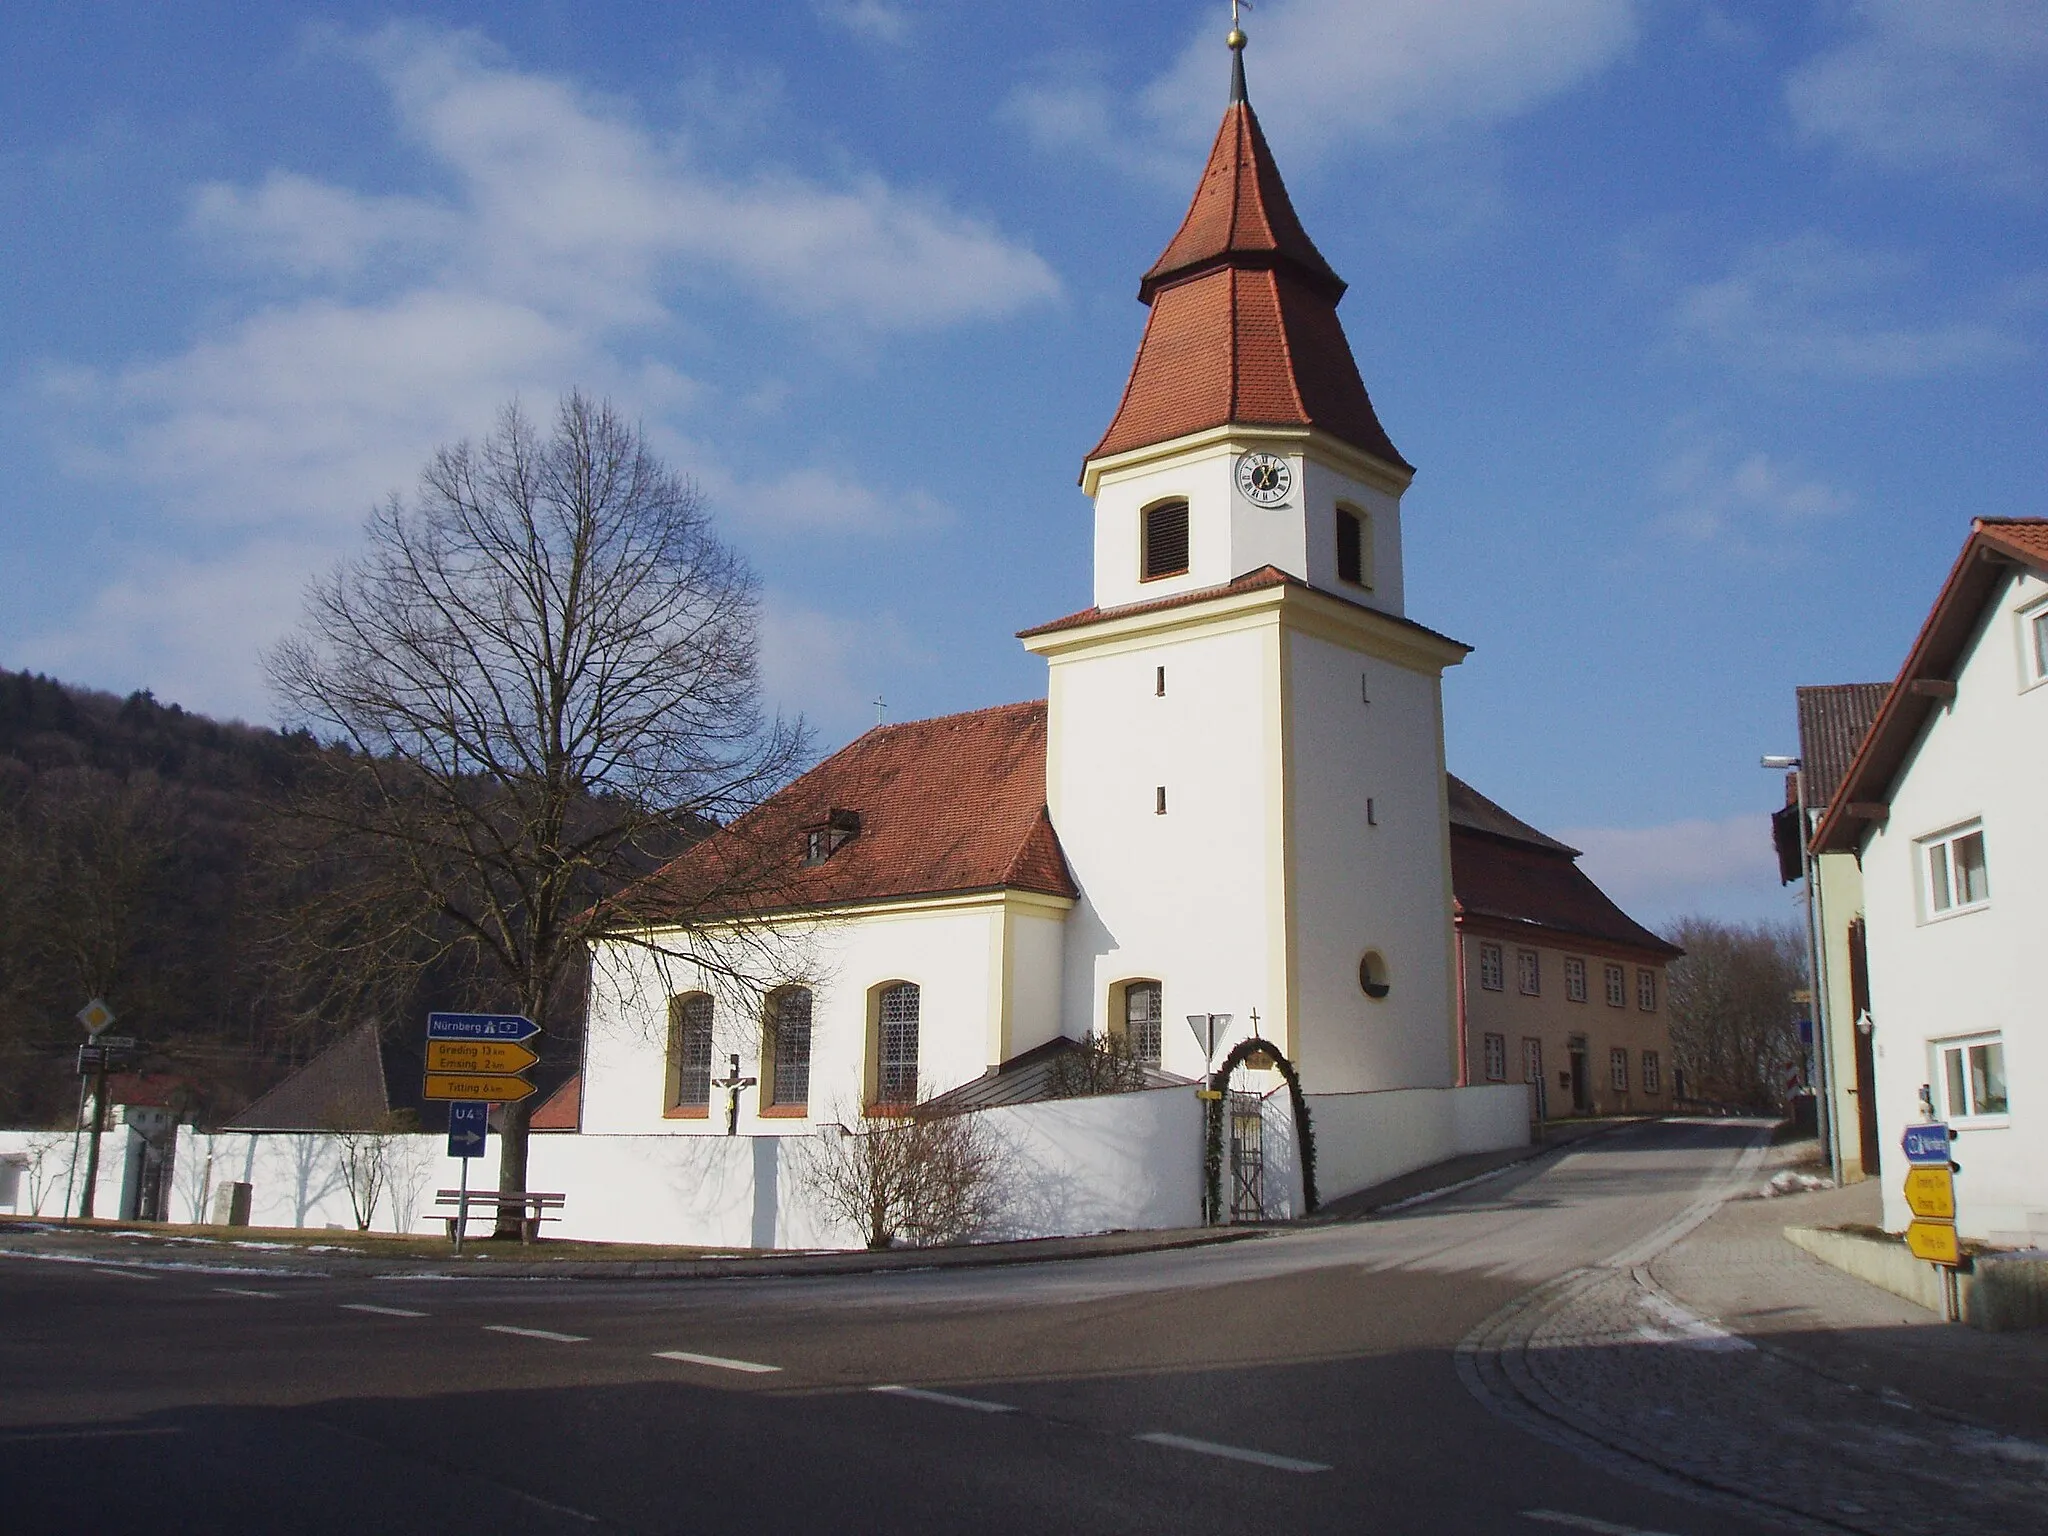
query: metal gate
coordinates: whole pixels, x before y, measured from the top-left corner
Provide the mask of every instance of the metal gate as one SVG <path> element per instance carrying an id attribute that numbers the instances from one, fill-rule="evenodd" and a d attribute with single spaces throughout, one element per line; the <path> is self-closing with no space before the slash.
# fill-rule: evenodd
<path id="1" fill-rule="evenodd" d="M 1233 1222 L 1254 1222 L 1266 1219 L 1263 1143 L 1263 1100 L 1259 1094 L 1232 1090 L 1227 1101 L 1229 1121 L 1231 1181 L 1230 1218 Z"/>

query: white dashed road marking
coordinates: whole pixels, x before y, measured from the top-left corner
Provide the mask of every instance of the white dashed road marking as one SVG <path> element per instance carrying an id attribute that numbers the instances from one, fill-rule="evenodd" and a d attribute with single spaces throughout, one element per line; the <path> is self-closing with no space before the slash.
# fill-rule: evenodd
<path id="1" fill-rule="evenodd" d="M 587 1336 L 579 1336 L 546 1330 L 525 1328 L 508 1325 L 484 1325 L 484 1330 L 520 1337 L 563 1343 L 588 1342 Z"/>
<path id="2" fill-rule="evenodd" d="M 732 1371 L 750 1373 L 771 1373 L 781 1371 L 780 1366 L 682 1351 L 656 1351 L 655 1357 L 673 1361 Z"/>
<path id="3" fill-rule="evenodd" d="M 1598 1536 L 1667 1536 L 1665 1533 L 1614 1523 L 1590 1517 L 1543 1509 L 1522 1511 L 1522 1518 L 1594 1533 Z"/>
<path id="4" fill-rule="evenodd" d="M 1137 1440 L 1155 1445 L 1228 1459 L 1296 1473 L 1314 1473 L 1332 1470 L 1328 1465 L 1251 1449 L 1226 1445 L 1164 1432 L 1152 1432 L 1134 1436 Z"/>
<path id="5" fill-rule="evenodd" d="M 339 1303 L 341 1309 L 376 1315 L 413 1319 L 424 1318 L 430 1315 L 422 1311 L 359 1303 Z"/>
<path id="6" fill-rule="evenodd" d="M 259 1290 L 230 1287 L 214 1287 L 216 1293 L 236 1296 L 269 1299 L 278 1299 L 282 1293 Z"/>
<path id="7" fill-rule="evenodd" d="M 1018 1410 L 1010 1405 L 895 1384 L 884 1384 L 871 1387 L 872 1392 L 904 1397 L 954 1407 L 991 1414 L 1011 1413 Z"/>

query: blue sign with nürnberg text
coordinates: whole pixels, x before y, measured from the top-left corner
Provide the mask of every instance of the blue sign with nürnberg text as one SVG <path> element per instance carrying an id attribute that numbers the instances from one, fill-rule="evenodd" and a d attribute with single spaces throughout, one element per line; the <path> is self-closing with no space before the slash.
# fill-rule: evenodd
<path id="1" fill-rule="evenodd" d="M 488 1129 L 489 1104 L 481 1102 L 454 1102 L 449 1105 L 448 1151 L 449 1157 L 472 1158 L 483 1155 Z"/>
<path id="2" fill-rule="evenodd" d="M 1917 1164 L 1946 1164 L 1951 1161 L 1951 1148 L 1950 1129 L 1946 1124 L 1932 1123 L 1906 1127 L 1902 1137 L 1902 1146 L 1909 1162 Z"/>
<path id="3" fill-rule="evenodd" d="M 427 1034 L 429 1040 L 447 1039 L 522 1042 L 539 1033 L 539 1027 L 524 1016 L 475 1013 L 438 1013 L 430 1013 Z"/>

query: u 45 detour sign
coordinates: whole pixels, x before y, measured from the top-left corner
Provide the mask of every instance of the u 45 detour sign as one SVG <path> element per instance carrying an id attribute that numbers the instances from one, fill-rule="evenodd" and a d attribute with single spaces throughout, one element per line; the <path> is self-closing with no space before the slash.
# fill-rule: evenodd
<path id="1" fill-rule="evenodd" d="M 535 1052 L 520 1044 L 488 1041 L 436 1039 L 427 1041 L 425 1063 L 426 1071 L 434 1073 L 513 1074 L 535 1064 L 539 1058 Z"/>

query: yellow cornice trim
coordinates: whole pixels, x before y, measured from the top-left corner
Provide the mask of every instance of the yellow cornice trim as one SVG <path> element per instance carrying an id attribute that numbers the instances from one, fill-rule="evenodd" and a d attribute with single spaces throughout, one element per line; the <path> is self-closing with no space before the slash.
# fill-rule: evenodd
<path id="1" fill-rule="evenodd" d="M 862 918 L 914 916 L 943 912 L 966 912 L 999 909 L 1061 918 L 1077 904 L 1074 898 L 1007 887 L 992 887 L 975 890 L 778 909 L 747 920 L 711 919 L 697 927 L 703 931 L 723 931 L 739 926 L 776 927 L 839 921 Z M 669 926 L 649 926 L 629 931 L 651 941 L 670 934 L 684 935 L 693 930 Z M 628 930 L 620 930 L 606 937 L 620 939 Z"/>
<path id="2" fill-rule="evenodd" d="M 1413 471 L 1394 466 L 1317 428 L 1228 424 L 1084 462 L 1080 484 L 1086 495 L 1095 496 L 1104 478 L 1115 479 L 1168 458 L 1205 455 L 1209 451 L 1238 452 L 1254 449 L 1312 451 L 1361 482 L 1399 498 L 1413 481 Z"/>
<path id="3" fill-rule="evenodd" d="M 1394 617 L 1290 582 L 1122 615 L 1110 615 L 1093 622 L 1024 638 L 1025 649 L 1055 662 L 1074 653 L 1107 654 L 1147 647 L 1179 632 L 1224 633 L 1274 624 L 1415 670 L 1437 672 L 1463 661 L 1470 648 Z"/>

